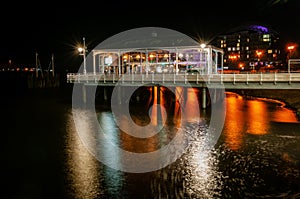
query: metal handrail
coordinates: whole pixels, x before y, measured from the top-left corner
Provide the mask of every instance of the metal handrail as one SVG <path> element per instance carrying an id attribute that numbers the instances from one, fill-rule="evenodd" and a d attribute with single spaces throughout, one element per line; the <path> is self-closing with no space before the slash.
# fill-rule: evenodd
<path id="1" fill-rule="evenodd" d="M 214 83 L 219 82 L 222 84 L 227 82 L 232 82 L 233 84 L 241 82 L 249 83 L 250 82 L 257 82 L 261 83 L 266 82 L 275 82 L 273 83 L 282 82 L 300 82 L 300 73 L 255 73 L 247 74 L 249 73 L 241 74 L 213 74 L 207 75 L 195 74 L 181 73 L 177 74 L 171 73 L 152 73 L 148 75 L 139 73 L 137 74 L 132 73 L 116 75 L 117 74 L 100 74 L 88 73 L 85 75 L 81 73 L 67 73 L 67 80 L 69 83 L 80 82 L 84 81 L 87 82 L 111 82 L 116 83 L 119 79 L 123 82 L 129 82 L 133 83 L 138 82 L 149 82 L 153 83 L 166 82 L 173 82 L 174 84 L 177 82 L 187 83 L 188 82 L 193 82 L 197 83 L 205 82 L 209 83 L 214 82 Z"/>

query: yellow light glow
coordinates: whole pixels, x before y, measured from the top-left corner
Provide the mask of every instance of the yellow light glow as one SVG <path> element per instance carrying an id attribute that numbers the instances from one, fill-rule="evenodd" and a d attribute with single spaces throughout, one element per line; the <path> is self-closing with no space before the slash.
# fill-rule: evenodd
<path id="1" fill-rule="evenodd" d="M 205 48 L 206 46 L 207 45 L 203 43 L 199 46 L 202 48 Z"/>
<path id="2" fill-rule="evenodd" d="M 80 53 L 83 52 L 84 49 L 81 47 L 79 47 L 78 50 Z"/>
<path id="3" fill-rule="evenodd" d="M 292 50 L 296 47 L 294 45 L 286 47 L 289 49 L 287 50 Z"/>
<path id="4" fill-rule="evenodd" d="M 259 56 L 263 55 L 262 54 L 262 52 L 260 51 L 256 51 L 256 54 Z"/>

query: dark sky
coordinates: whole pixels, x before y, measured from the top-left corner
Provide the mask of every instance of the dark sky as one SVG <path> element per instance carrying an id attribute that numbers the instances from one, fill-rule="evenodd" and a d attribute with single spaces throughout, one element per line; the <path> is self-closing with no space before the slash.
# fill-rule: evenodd
<path id="1" fill-rule="evenodd" d="M 169 28 L 193 37 L 199 37 L 206 40 L 212 39 L 216 35 L 230 29 L 245 23 L 251 22 L 270 26 L 281 34 L 282 39 L 288 41 L 300 42 L 300 1 L 296 0 L 259 0 L 239 1 L 235 0 L 221 1 L 193 1 L 189 0 L 183 1 L 139 1 L 118 0 L 105 2 L 101 1 L 84 1 L 80 2 L 74 1 L 70 3 L 51 1 L 52 2 L 42 1 L 39 3 L 33 2 L 31 5 L 28 1 L 21 3 L 12 2 L 2 6 L 0 14 L 1 27 L 0 63 L 6 64 L 10 58 L 13 64 L 20 65 L 35 66 L 35 53 L 38 52 L 42 67 L 47 67 L 50 62 L 52 52 L 54 55 L 56 67 L 61 68 L 78 67 L 81 63 L 83 58 L 76 54 L 76 44 L 82 41 L 82 37 L 86 37 L 86 43 L 90 50 L 109 37 L 121 32 L 129 29 L 148 26 Z"/>

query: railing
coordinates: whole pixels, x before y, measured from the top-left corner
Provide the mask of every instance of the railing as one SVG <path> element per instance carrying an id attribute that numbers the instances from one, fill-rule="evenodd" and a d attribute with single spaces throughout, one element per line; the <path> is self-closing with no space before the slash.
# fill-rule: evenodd
<path id="1" fill-rule="evenodd" d="M 67 83 L 85 83 L 108 84 L 106 83 L 114 84 L 119 83 L 117 84 L 140 83 L 150 83 L 154 84 L 159 83 L 172 83 L 174 84 L 179 83 L 183 84 L 190 83 L 197 84 L 204 83 L 208 84 L 213 83 L 220 83 L 218 84 L 230 83 L 234 84 L 239 83 L 243 83 L 247 84 L 255 82 L 261 84 L 267 82 L 279 83 L 286 82 L 290 84 L 294 82 L 300 83 L 300 73 L 273 73 L 239 74 L 215 74 L 207 75 L 183 73 L 176 74 L 174 73 L 160 73 L 138 74 L 99 74 L 87 73 L 86 75 L 79 73 L 67 73 Z"/>

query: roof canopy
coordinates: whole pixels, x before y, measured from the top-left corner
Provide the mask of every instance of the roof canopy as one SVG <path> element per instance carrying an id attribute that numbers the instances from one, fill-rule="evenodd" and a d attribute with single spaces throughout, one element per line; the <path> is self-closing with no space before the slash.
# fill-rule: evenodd
<path id="1" fill-rule="evenodd" d="M 182 33 L 172 30 L 164 28 L 150 27 L 144 27 L 142 28 L 138 28 L 125 31 L 117 34 L 107 39 L 94 48 L 94 50 L 117 49 L 139 49 L 143 48 L 148 49 L 154 48 L 153 49 L 168 47 L 190 46 L 198 47 L 201 45 L 197 41 Z"/>

